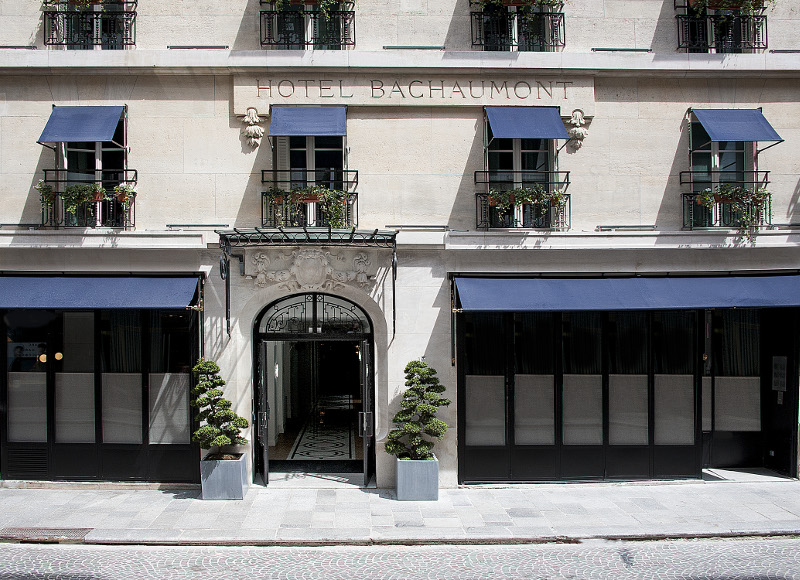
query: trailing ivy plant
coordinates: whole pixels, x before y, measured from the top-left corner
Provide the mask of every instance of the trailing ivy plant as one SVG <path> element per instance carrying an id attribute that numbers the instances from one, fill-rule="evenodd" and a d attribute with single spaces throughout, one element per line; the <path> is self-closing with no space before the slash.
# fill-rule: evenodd
<path id="1" fill-rule="evenodd" d="M 737 224 L 740 236 L 751 242 L 755 240 L 762 217 L 771 209 L 771 193 L 763 188 L 749 189 L 745 187 L 733 184 L 722 184 L 714 188 L 707 188 L 695 196 L 696 203 L 713 210 L 714 204 L 721 203 L 728 204 Z"/>
<path id="2" fill-rule="evenodd" d="M 119 201 L 127 214 L 135 198 L 136 193 L 132 185 L 123 183 L 113 187 L 113 194 L 111 193 L 106 194 L 106 199 Z"/>
<path id="3" fill-rule="evenodd" d="M 489 199 L 490 205 L 494 206 L 500 215 L 510 215 L 515 205 L 522 204 L 529 204 L 541 206 L 552 206 L 560 213 L 566 205 L 567 196 L 563 192 L 556 190 L 548 191 L 540 185 L 535 185 L 532 187 L 517 188 L 509 190 L 497 190 L 491 189 L 489 193 Z"/>
<path id="4" fill-rule="evenodd" d="M 348 195 L 346 191 L 331 189 L 324 186 L 311 186 L 301 189 L 284 190 L 274 187 L 266 192 L 268 207 L 276 207 L 275 218 L 276 226 L 297 225 L 303 216 L 297 204 L 315 201 L 319 204 L 323 220 L 333 229 L 342 229 L 348 227 L 347 205 Z M 282 211 L 280 207 L 288 205 L 287 211 Z"/>
<path id="5" fill-rule="evenodd" d="M 192 441 L 197 442 L 202 449 L 210 449 L 214 448 L 223 455 L 223 448 L 234 445 L 243 445 L 248 442 L 241 434 L 241 430 L 249 426 L 249 422 L 231 410 L 231 401 L 223 397 L 223 388 L 226 383 L 220 376 L 220 368 L 214 361 L 201 358 L 193 368 L 196 379 L 196 383 L 192 390 L 192 396 L 191 405 L 199 410 L 195 419 L 203 424 L 192 434 Z"/>
<path id="6" fill-rule="evenodd" d="M 512 5 L 518 6 L 523 13 L 531 12 L 541 8 L 548 7 L 554 8 L 563 6 L 564 0 L 519 0 Z M 478 7 L 482 10 L 489 8 L 502 8 L 513 4 L 506 0 L 471 0 L 471 4 Z"/>
<path id="7" fill-rule="evenodd" d="M 66 187 L 64 191 L 61 195 L 64 210 L 68 213 L 74 216 L 79 208 L 84 204 L 95 200 L 96 196 L 105 196 L 105 189 L 96 184 L 74 184 Z M 87 205 L 84 210 L 90 215 L 94 215 L 94 205 Z"/>
<path id="8" fill-rule="evenodd" d="M 451 401 L 440 396 L 446 389 L 436 376 L 436 371 L 421 360 L 415 360 L 408 363 L 405 368 L 405 383 L 407 387 L 400 404 L 401 410 L 395 414 L 392 420 L 396 426 L 387 435 L 388 440 L 385 445 L 385 451 L 401 459 L 414 460 L 433 460 L 432 450 L 436 440 L 441 440 L 449 426 L 436 417 L 439 408 L 450 405 Z"/>

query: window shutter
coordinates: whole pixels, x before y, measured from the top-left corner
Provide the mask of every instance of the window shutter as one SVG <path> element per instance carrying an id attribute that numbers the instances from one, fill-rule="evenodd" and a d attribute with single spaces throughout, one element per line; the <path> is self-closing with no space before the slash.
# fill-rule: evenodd
<path id="1" fill-rule="evenodd" d="M 291 189 L 290 176 L 289 137 L 285 136 L 279 136 L 275 138 L 276 142 L 276 186 L 281 189 L 287 190 Z"/>

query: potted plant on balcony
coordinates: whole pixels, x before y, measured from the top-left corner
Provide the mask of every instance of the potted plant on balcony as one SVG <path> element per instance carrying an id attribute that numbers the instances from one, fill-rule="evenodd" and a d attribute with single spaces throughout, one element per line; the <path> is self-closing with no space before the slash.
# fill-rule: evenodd
<path id="1" fill-rule="evenodd" d="M 102 187 L 95 184 L 74 184 L 66 187 L 61 197 L 64 209 L 68 213 L 75 216 L 79 208 L 83 206 L 86 212 L 90 215 L 94 215 L 94 208 L 92 204 L 84 205 L 95 200 L 95 196 L 98 189 L 102 190 L 104 195 L 105 191 Z"/>
<path id="2" fill-rule="evenodd" d="M 320 11 L 327 17 L 329 16 L 331 12 L 338 10 L 343 1 L 341 0 L 274 0 L 274 8 L 279 11 L 285 10 L 288 5 L 318 5 Z M 344 3 L 351 4 L 354 2 L 344 0 L 346 1 Z"/>
<path id="3" fill-rule="evenodd" d="M 511 6 L 516 6 L 528 11 L 544 8 L 554 8 L 563 6 L 563 0 L 471 0 L 471 4 L 478 7 L 482 10 L 489 8 L 497 8 Z"/>
<path id="4" fill-rule="evenodd" d="M 721 10 L 736 10 L 742 13 L 748 14 L 761 11 L 774 0 L 689 0 L 689 5 L 695 13 L 700 14 L 708 9 Z"/>
<path id="5" fill-rule="evenodd" d="M 764 188 L 757 188 L 751 189 L 735 184 L 722 184 L 712 188 L 706 188 L 695 196 L 696 203 L 710 209 L 717 203 L 729 204 L 731 213 L 735 218 L 739 231 L 739 236 L 753 242 L 758 231 L 758 227 L 762 220 L 771 207 L 771 193 Z"/>
<path id="6" fill-rule="evenodd" d="M 565 193 L 557 190 L 553 190 L 549 191 L 539 184 L 532 187 L 525 187 L 508 190 L 497 190 L 491 189 L 488 195 L 489 205 L 495 208 L 501 216 L 508 215 L 512 213 L 514 205 L 519 204 L 529 204 L 547 207 L 553 207 L 558 213 L 565 207 L 567 198 Z"/>
<path id="7" fill-rule="evenodd" d="M 438 500 L 438 461 L 432 451 L 435 443 L 433 439 L 441 440 L 449 426 L 436 417 L 439 408 L 450 405 L 451 401 L 440 396 L 445 390 L 436 376 L 436 371 L 421 360 L 413 360 L 405 366 L 406 388 L 400 405 L 401 410 L 394 415 L 393 420 L 395 427 L 388 433 L 384 451 L 396 457 L 396 491 L 398 500 Z"/>
<path id="8" fill-rule="evenodd" d="M 323 221 L 333 229 L 340 229 L 348 227 L 348 217 L 347 207 L 348 195 L 346 191 L 331 189 L 324 186 L 311 186 L 301 189 L 284 190 L 273 187 L 264 194 L 267 208 L 273 211 L 275 226 L 296 225 L 301 221 L 302 215 L 298 204 L 313 202 L 319 203 Z M 280 208 L 289 200 L 289 208 L 285 211 Z"/>
<path id="9" fill-rule="evenodd" d="M 220 367 L 213 361 L 201 358 L 193 369 L 196 379 L 196 384 L 193 388 L 191 405 L 199 410 L 195 419 L 203 424 L 192 434 L 192 440 L 202 448 L 210 451 L 201 462 L 202 499 L 243 499 L 248 489 L 247 467 L 244 454 L 232 451 L 230 447 L 247 444 L 247 440 L 241 434 L 241 430 L 249 426 L 248 421 L 231 410 L 232 402 L 222 396 L 225 382 L 220 376 Z"/>
<path id="10" fill-rule="evenodd" d="M 113 196 L 107 196 L 107 199 L 115 199 L 122 204 L 123 210 L 128 213 L 135 197 L 136 193 L 133 187 L 126 183 L 116 185 L 113 189 Z"/>

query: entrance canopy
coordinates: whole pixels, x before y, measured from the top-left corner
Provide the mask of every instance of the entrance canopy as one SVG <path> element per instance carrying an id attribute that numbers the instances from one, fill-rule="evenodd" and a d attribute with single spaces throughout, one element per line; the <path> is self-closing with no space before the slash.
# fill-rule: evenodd
<path id="1" fill-rule="evenodd" d="M 342 106 L 321 107 L 301 106 L 272 106 L 269 136 L 346 136 L 346 108 Z"/>
<path id="2" fill-rule="evenodd" d="M 486 107 L 485 109 L 492 132 L 493 138 L 520 138 L 543 139 L 569 139 L 569 138 L 557 107 Z"/>
<path id="3" fill-rule="evenodd" d="M 555 279 L 535 278 L 477 278 L 457 277 L 455 281 L 462 309 L 466 311 L 592 311 L 615 310 L 646 310 L 757 307 L 779 307 L 800 306 L 800 275 L 783 276 L 652 278 L 559 278 Z"/>
<path id="4" fill-rule="evenodd" d="M 37 143 L 82 142 L 111 142 L 124 109 L 124 106 L 58 106 L 53 108 L 49 119 Z"/>
<path id="5" fill-rule="evenodd" d="M 198 277 L 162 278 L 128 277 L 21 277 L 15 277 L 0 277 L 0 308 L 39 309 L 172 309 L 183 309 L 191 303 L 197 290 Z"/>
<path id="6" fill-rule="evenodd" d="M 697 119 L 704 128 L 713 142 L 726 141 L 771 141 L 782 142 L 783 140 L 769 123 L 760 110 L 756 109 L 691 109 Z"/>

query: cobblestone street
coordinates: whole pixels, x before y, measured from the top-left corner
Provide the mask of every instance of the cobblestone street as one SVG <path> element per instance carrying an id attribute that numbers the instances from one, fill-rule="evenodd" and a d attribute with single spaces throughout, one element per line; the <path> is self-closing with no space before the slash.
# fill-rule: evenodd
<path id="1" fill-rule="evenodd" d="M 0 544 L 0 579 L 72 580 L 175 579 L 298 579 L 353 580 L 386 579 L 486 580 L 539 579 L 677 579 L 716 580 L 800 578 L 800 538 L 748 539 L 631 542 L 591 540 L 576 544 L 551 544 L 504 546 L 387 546 L 295 548 L 267 547 L 169 547 L 8 544 Z"/>

